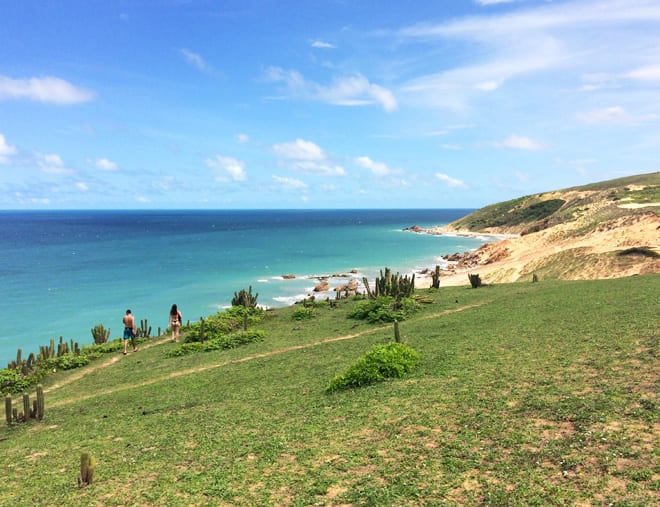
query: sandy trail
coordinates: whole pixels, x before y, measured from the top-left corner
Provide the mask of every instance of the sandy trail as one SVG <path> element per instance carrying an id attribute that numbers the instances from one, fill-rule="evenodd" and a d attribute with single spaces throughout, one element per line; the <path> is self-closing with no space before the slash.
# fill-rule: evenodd
<path id="1" fill-rule="evenodd" d="M 114 393 L 132 390 L 138 388 L 159 383 L 171 379 L 200 372 L 269 357 L 290 352 L 319 346 L 330 343 L 354 339 L 363 336 L 376 333 L 391 328 L 389 324 L 352 334 L 334 337 L 306 344 L 297 345 L 264 353 L 256 354 L 240 358 L 174 372 L 139 383 L 116 387 L 109 389 L 97 391 L 93 394 L 79 396 L 61 400 L 49 405 L 50 409 Z M 76 381 L 93 372 L 106 368 L 120 360 L 122 356 L 116 356 L 110 359 L 87 368 L 70 376 L 69 378 L 51 386 L 43 392 L 50 392 Z M 424 316 L 423 319 L 437 318 L 449 314 L 468 310 L 490 302 L 477 303 Z M 160 345 L 167 340 L 161 340 L 142 347 L 147 348 Z"/>

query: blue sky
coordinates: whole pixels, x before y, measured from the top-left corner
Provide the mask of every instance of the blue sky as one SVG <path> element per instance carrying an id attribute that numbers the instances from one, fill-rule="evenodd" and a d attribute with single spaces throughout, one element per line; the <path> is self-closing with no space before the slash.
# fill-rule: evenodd
<path id="1" fill-rule="evenodd" d="M 3 1 L 0 6 L 0 209 L 283 208 L 475 208 L 527 194 L 659 170 L 660 150 L 660 2 L 656 0 L 418 0 L 411 2 L 364 0 L 66 0 L 61 2 Z"/>

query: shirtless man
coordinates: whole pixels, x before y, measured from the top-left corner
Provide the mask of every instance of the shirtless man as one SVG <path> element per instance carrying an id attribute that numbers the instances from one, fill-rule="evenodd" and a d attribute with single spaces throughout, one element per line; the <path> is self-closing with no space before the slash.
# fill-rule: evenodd
<path id="1" fill-rule="evenodd" d="M 127 350 L 128 341 L 130 338 L 133 346 L 133 352 L 137 352 L 136 343 L 136 335 L 135 320 L 129 308 L 123 318 L 124 330 L 123 338 L 124 342 L 124 349 L 123 354 L 127 355 Z"/>

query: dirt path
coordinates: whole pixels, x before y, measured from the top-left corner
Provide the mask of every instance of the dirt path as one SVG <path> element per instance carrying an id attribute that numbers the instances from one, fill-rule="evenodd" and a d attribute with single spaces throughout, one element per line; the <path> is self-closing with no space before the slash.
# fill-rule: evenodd
<path id="1" fill-rule="evenodd" d="M 348 340 L 376 333 L 391 328 L 389 324 L 352 334 L 334 337 L 310 343 L 298 345 L 217 363 L 174 372 L 142 382 L 138 384 L 133 384 L 97 391 L 93 394 L 64 399 L 49 405 L 49 409 L 94 398 L 101 396 L 134 389 L 141 387 L 156 384 L 171 379 L 200 372 L 269 357 L 290 352 L 314 347 L 330 343 Z M 65 380 L 49 387 L 45 392 L 49 392 L 69 384 L 93 372 L 107 367 L 119 361 L 122 356 L 116 356 L 110 359 L 74 374 Z M 468 310 L 488 303 L 483 302 L 440 312 L 423 317 L 423 319 L 437 318 L 444 315 Z M 141 347 L 147 348 L 163 344 L 166 340 L 161 340 Z"/>

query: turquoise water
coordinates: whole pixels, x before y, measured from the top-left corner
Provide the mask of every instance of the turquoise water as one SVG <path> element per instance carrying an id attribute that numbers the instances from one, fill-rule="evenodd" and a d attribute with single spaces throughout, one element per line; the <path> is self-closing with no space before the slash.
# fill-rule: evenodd
<path id="1" fill-rule="evenodd" d="M 436 265 L 441 255 L 476 248 L 486 240 L 422 235 L 401 231 L 412 225 L 429 226 L 445 224 L 466 214 L 471 210 L 436 210 L 194 211 L 106 211 L 0 212 L 0 278 L 3 282 L 0 297 L 0 361 L 5 362 L 15 357 L 17 348 L 22 347 L 24 356 L 59 336 L 84 344 L 93 342 L 90 329 L 101 322 L 115 338 L 122 332 L 121 317 L 129 307 L 138 321 L 146 318 L 154 330 L 167 327 L 170 304 L 177 303 L 186 320 L 194 321 L 229 305 L 234 292 L 249 286 L 259 294 L 258 303 L 270 307 L 287 305 L 306 296 L 318 281 L 315 276 L 358 270 L 357 278 L 373 277 L 385 266 L 402 273 Z M 293 280 L 281 279 L 284 274 L 296 274 Z M 338 285 L 347 279 L 333 279 L 331 285 Z"/>

